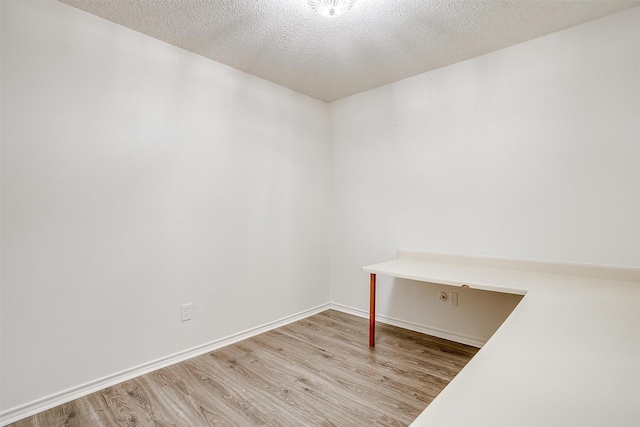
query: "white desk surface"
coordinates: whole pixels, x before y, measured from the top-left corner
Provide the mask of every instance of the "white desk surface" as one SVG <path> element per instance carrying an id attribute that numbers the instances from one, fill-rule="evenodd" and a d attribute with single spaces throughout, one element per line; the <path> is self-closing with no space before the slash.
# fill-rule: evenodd
<path id="1" fill-rule="evenodd" d="M 463 426 L 546 426 L 589 426 L 640 427 L 640 283 L 635 281 L 639 269 L 626 269 L 623 276 L 631 272 L 631 282 L 513 270 L 402 258 L 399 253 L 400 259 L 362 268 L 365 272 L 449 285 L 468 284 L 472 288 L 526 295 L 498 330 L 468 364 L 414 422 L 412 427 Z"/>

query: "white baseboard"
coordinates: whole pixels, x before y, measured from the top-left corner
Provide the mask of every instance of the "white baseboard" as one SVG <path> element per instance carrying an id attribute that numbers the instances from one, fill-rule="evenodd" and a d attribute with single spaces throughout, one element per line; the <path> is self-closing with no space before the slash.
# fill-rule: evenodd
<path id="1" fill-rule="evenodd" d="M 89 382 L 17 407 L 9 409 L 0 413 L 0 427 L 11 423 L 100 390 L 174 364 L 209 352 L 294 322 L 321 312 L 330 308 L 331 304 L 327 303 L 269 323 L 253 328 L 186 350 L 98 379 Z"/>
<path id="2" fill-rule="evenodd" d="M 434 328 L 383 315 L 376 314 L 376 321 L 379 322 L 433 336 L 468 345 L 478 348 L 481 348 L 487 341 L 487 339 L 462 334 L 451 331 Z M 367 311 L 335 303 L 331 303 L 329 308 L 349 314 L 365 318 L 369 318 L 369 312 Z"/>

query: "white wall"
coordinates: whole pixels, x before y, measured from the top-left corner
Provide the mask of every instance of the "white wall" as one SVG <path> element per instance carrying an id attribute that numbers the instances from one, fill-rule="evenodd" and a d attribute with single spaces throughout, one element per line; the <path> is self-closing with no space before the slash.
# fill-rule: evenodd
<path id="1" fill-rule="evenodd" d="M 332 222 L 331 301 L 365 311 L 368 303 L 368 278 L 359 267 L 393 258 L 397 248 L 436 252 L 640 266 L 640 7 L 379 88 L 332 103 Z M 478 292 L 460 294 L 460 306 L 456 308 L 436 301 L 439 288 L 413 282 L 380 278 L 378 303 L 379 313 L 459 336 L 486 340 L 518 301 L 516 297 Z"/>
<path id="2" fill-rule="evenodd" d="M 0 412 L 62 390 L 331 301 L 364 310 L 368 300 L 367 278 L 360 266 L 394 258 L 397 248 L 454 253 L 632 265 L 640 265 L 640 8 L 632 10 L 377 89 L 327 105 L 102 20 L 58 2 L 2 1 L 2 238 Z M 463 338 L 486 340 L 518 301 L 516 297 L 471 290 L 461 294 L 458 309 L 435 301 L 440 286 L 380 278 L 378 306 L 383 314 Z M 179 322 L 179 304 L 195 304 L 194 321 Z"/>
<path id="3" fill-rule="evenodd" d="M 329 302 L 329 212 L 330 192 L 328 128 L 328 105 L 95 17 L 58 2 L 2 1 L 2 314 L 1 407 L 3 411 L 86 382 Z M 189 301 L 195 305 L 194 320 L 181 324 L 178 306 Z"/>

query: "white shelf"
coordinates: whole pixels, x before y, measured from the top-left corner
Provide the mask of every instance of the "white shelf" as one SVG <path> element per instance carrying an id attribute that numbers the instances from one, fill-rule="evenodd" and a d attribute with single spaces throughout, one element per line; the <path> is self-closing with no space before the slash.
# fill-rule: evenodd
<path id="1" fill-rule="evenodd" d="M 493 336 L 471 361 L 413 423 L 413 427 L 462 426 L 640 426 L 640 268 L 456 256 L 400 251 L 396 260 L 364 267 L 365 272 L 420 281 L 457 286 L 468 285 L 472 288 L 525 295 L 522 301 Z"/>

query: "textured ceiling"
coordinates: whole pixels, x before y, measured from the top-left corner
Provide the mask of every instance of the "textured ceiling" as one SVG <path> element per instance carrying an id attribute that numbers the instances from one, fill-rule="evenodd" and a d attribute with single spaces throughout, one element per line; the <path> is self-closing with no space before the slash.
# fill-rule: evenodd
<path id="1" fill-rule="evenodd" d="M 640 4 L 640 0 L 452 0 L 358 0 L 353 9 L 339 18 L 325 18 L 312 11 L 305 0 L 59 0 L 65 3 L 169 43 L 323 101 L 328 102 L 557 31 Z"/>

